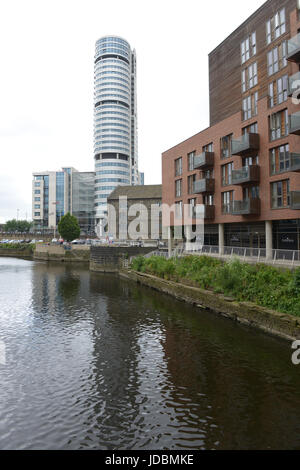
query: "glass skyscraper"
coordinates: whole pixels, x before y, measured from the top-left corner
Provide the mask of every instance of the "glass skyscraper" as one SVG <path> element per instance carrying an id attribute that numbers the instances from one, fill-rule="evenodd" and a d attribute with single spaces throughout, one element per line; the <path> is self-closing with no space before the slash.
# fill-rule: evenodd
<path id="1" fill-rule="evenodd" d="M 100 221 L 107 215 L 107 197 L 118 185 L 140 185 L 140 176 L 138 170 L 137 125 L 136 80 L 136 57 L 135 50 L 131 50 L 129 43 L 120 37 L 108 36 L 100 39 L 96 42 L 94 73 L 94 149 L 95 171 L 95 214 L 96 222 Z"/>

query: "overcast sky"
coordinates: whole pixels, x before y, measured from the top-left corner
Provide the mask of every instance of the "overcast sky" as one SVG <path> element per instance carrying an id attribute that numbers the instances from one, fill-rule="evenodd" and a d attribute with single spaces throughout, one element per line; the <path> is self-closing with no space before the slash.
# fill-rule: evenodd
<path id="1" fill-rule="evenodd" d="M 57 170 L 64 166 L 72 166 L 81 171 L 93 171 L 93 62 L 95 41 L 106 34 L 119 35 L 127 39 L 137 53 L 137 73 L 139 152 L 139 169 L 145 172 L 145 184 L 161 184 L 161 153 L 174 145 L 209 126 L 208 73 L 208 54 L 259 7 L 263 4 L 262 0 L 243 2 L 236 0 L 205 2 L 201 0 L 105 0 L 2 0 L 0 14 L 0 61 L 0 150 L 1 160 L 0 183 L 0 223 L 16 216 L 19 208 L 19 218 L 31 218 L 31 193 L 32 171 Z"/>

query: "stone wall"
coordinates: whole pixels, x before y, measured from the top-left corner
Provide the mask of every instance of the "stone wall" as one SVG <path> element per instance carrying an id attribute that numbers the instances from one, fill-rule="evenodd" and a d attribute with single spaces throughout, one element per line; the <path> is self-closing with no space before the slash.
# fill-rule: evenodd
<path id="1" fill-rule="evenodd" d="M 153 251 L 155 249 L 152 247 L 124 247 L 104 246 L 102 247 L 91 247 L 90 264 L 90 270 L 98 272 L 118 272 L 122 265 L 124 259 L 128 259 L 135 256 L 142 256 Z"/>
<path id="2" fill-rule="evenodd" d="M 207 309 L 245 325 L 257 328 L 273 335 L 289 340 L 300 339 L 300 318 L 292 315 L 280 313 L 254 304 L 249 302 L 237 302 L 225 296 L 208 291 L 155 277 L 147 274 L 122 270 L 120 275 L 164 293 L 171 295 L 179 300 L 187 302 L 202 309 Z"/>
<path id="3" fill-rule="evenodd" d="M 79 245 L 74 247 L 70 250 L 65 250 L 63 246 L 59 245 L 41 245 L 36 246 L 34 253 L 34 259 L 49 261 L 75 262 L 90 262 L 90 248 L 87 246 L 81 246 Z"/>

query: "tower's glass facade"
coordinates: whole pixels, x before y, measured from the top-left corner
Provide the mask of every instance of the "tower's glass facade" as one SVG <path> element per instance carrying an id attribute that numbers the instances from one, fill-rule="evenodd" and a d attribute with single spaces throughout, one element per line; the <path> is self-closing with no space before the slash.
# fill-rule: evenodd
<path id="1" fill-rule="evenodd" d="M 107 209 L 107 197 L 118 185 L 132 185 L 139 184 L 138 169 L 137 140 L 136 78 L 136 64 L 135 51 L 132 51 L 127 41 L 118 37 L 109 36 L 99 39 L 96 43 L 94 85 L 94 147 L 95 169 L 95 211 L 96 221 L 100 220 L 105 216 Z"/>

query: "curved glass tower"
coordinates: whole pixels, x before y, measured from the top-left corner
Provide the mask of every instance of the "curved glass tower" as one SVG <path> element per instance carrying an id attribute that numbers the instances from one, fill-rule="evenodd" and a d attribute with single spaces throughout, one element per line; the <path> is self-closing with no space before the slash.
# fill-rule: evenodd
<path id="1" fill-rule="evenodd" d="M 134 185 L 139 184 L 137 144 L 137 115 L 136 92 L 136 58 L 135 51 L 131 49 L 127 41 L 119 37 L 109 36 L 99 39 L 96 43 L 94 74 L 94 143 L 95 175 L 95 217 L 97 223 L 107 215 L 107 197 L 118 185 Z"/>

